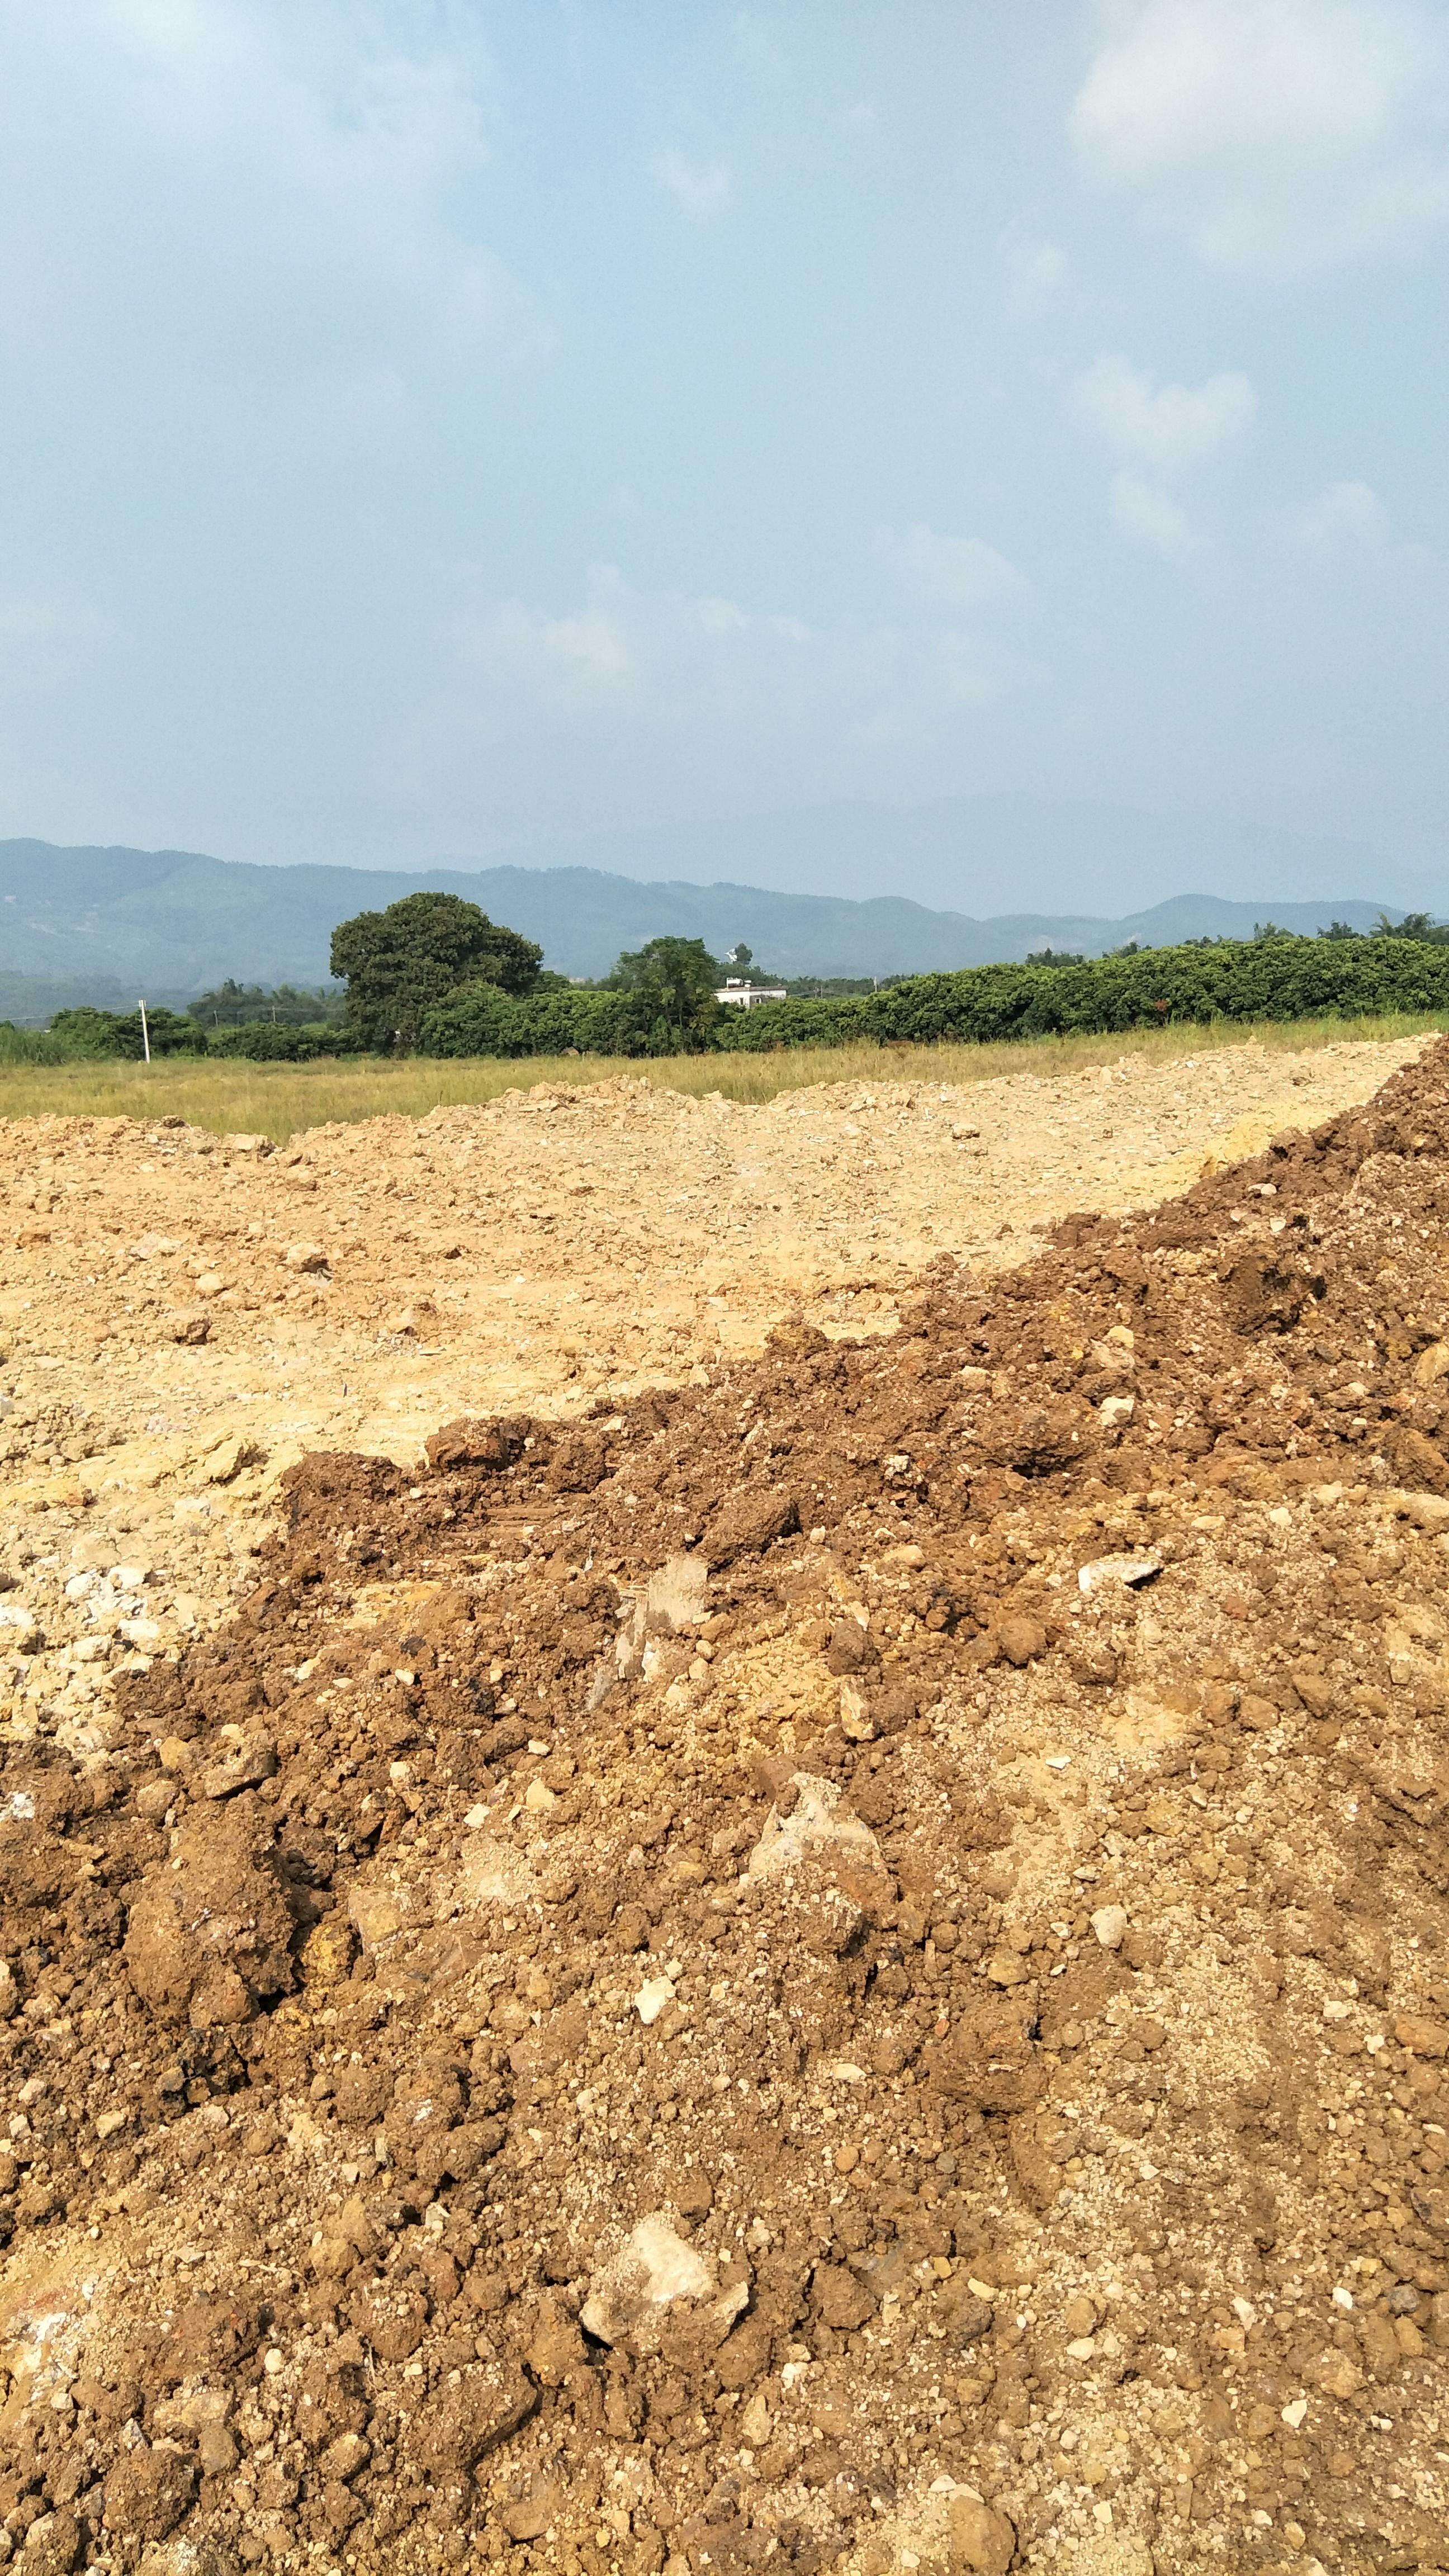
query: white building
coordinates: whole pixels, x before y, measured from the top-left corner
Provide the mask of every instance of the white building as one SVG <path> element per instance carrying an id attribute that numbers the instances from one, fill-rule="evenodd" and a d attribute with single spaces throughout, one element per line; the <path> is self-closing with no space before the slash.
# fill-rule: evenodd
<path id="1" fill-rule="evenodd" d="M 716 990 L 715 996 L 716 1002 L 748 1009 L 762 1003 L 788 1000 L 789 996 L 786 987 L 755 985 L 747 978 L 727 978 L 725 986 Z"/>

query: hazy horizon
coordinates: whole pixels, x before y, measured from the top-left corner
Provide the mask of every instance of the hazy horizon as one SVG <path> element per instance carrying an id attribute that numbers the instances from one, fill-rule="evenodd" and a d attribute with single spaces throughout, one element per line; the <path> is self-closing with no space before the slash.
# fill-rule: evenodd
<path id="1" fill-rule="evenodd" d="M 765 6 L 590 0 L 509 13 L 483 0 L 60 0 L 0 18 L 0 293 L 13 391 L 0 428 L 6 502 L 0 570 L 0 834 L 394 870 L 616 854 L 584 863 L 688 875 L 755 835 L 753 882 L 966 909 L 1125 910 L 1178 893 L 1350 894 L 1436 908 L 1448 790 L 1443 287 L 1449 223 L 1449 16 L 1422 0 L 1067 0 Z M 995 836 L 963 860 L 938 809 L 964 799 Z"/>

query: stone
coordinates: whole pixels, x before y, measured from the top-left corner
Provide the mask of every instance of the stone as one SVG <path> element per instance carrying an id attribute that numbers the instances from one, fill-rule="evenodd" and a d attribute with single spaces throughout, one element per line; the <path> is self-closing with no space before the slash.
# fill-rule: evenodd
<path id="1" fill-rule="evenodd" d="M 264 2002 L 291 1991 L 296 1977 L 292 1946 L 297 1926 L 289 1886 L 275 1849 L 273 1819 L 251 1815 L 252 1800 L 225 1807 L 200 1806 L 190 1811 L 174 1836 L 171 1854 L 147 1872 L 130 1912 L 123 1954 L 133 1987 L 147 2005 L 163 2018 L 186 2019 L 193 1997 L 234 1974 L 252 1998 Z"/>
<path id="2" fill-rule="evenodd" d="M 298 1274 L 314 1274 L 327 1272 L 330 1258 L 322 1246 L 311 1242 L 296 1242 L 287 1247 L 284 1256 L 285 1267 Z"/>
<path id="3" fill-rule="evenodd" d="M 1402 2012 L 1395 2015 L 1393 2026 L 1395 2037 L 1399 2044 L 1417 2056 L 1441 2058 L 1449 2051 L 1449 2024 L 1434 2016 L 1413 2012 Z"/>
<path id="4" fill-rule="evenodd" d="M 810 1855 L 833 1861 L 844 1861 L 875 1874 L 882 1869 L 879 1845 L 870 1829 L 843 1803 L 841 1791 L 835 1783 L 798 1771 L 789 1781 L 797 1796 L 793 1812 L 783 1816 L 779 1805 L 773 1808 L 748 1862 L 748 1875 L 753 1881 L 770 1880 L 793 1872 Z"/>
<path id="5" fill-rule="evenodd" d="M 1125 1909 L 1119 1904 L 1109 1904 L 1094 1911 L 1090 1918 L 1092 1930 L 1098 1943 L 1103 1949 L 1114 1952 L 1121 1948 L 1129 1927 L 1129 1918 Z"/>
<path id="6" fill-rule="evenodd" d="M 348 1911 L 365 1950 L 371 1950 L 397 1933 L 406 1918 L 404 1906 L 398 1897 L 386 1889 L 354 1886 L 348 1896 Z"/>
<path id="7" fill-rule="evenodd" d="M 1003 1946 L 991 1955 L 986 1966 L 986 1974 L 990 1982 L 1004 1988 L 1010 1988 L 1027 1982 L 1032 1974 L 1027 1960 L 1016 1950 Z"/>
<path id="8" fill-rule="evenodd" d="M 612 2260 L 595 2274 L 580 2318 L 584 2329 L 602 2343 L 639 2348 L 655 2335 L 664 2310 L 678 2301 L 704 2300 L 715 2280 L 710 2268 L 696 2250 L 681 2238 L 666 2215 L 660 2212 L 641 2219 Z"/>
<path id="9" fill-rule="evenodd" d="M 348 2482 L 366 2466 L 371 2457 L 371 2445 L 364 2437 L 348 2431 L 332 2442 L 321 2455 L 319 2465 L 326 2478 Z"/>
<path id="10" fill-rule="evenodd" d="M 250 1437 L 240 1434 L 221 1442 L 207 1454 L 202 1463 L 202 1473 L 205 1480 L 217 1484 L 229 1484 L 245 1469 L 265 1463 L 266 1452 Z"/>
<path id="11" fill-rule="evenodd" d="M 1112 1587 L 1132 1590 L 1141 1589 L 1155 1580 L 1162 1570 L 1162 1561 L 1150 1555 L 1116 1555 L 1092 1561 L 1079 1567 L 1077 1579 L 1080 1592 L 1084 1595 Z"/>
<path id="12" fill-rule="evenodd" d="M 227 1725 L 217 1732 L 217 1758 L 207 1763 L 198 1774 L 196 1784 L 202 1795 L 211 1800 L 222 1800 L 275 1776 L 279 1764 L 275 1743 L 262 1732 Z"/>
<path id="13" fill-rule="evenodd" d="M 299 1956 L 304 1986 L 325 1989 L 341 1985 L 349 1975 L 358 1948 L 358 1936 L 353 1925 L 340 1909 L 334 1909 L 315 1925 L 303 1941 Z"/>
<path id="14" fill-rule="evenodd" d="M 949 2514 L 950 2549 L 954 2565 L 974 2576 L 1007 2576 L 1016 2554 L 1016 2530 L 1009 2518 L 978 2498 L 953 2498 Z"/>
<path id="15" fill-rule="evenodd" d="M 546 2482 L 526 2496 L 505 2504 L 499 2510 L 499 2517 L 504 2529 L 515 2542 L 523 2543 L 541 2538 L 560 2511 L 560 2494 L 556 2488 Z"/>
<path id="16" fill-rule="evenodd" d="M 1067 2301 L 1063 2311 L 1063 2326 L 1068 2336 L 1074 2339 L 1091 2337 L 1095 2332 L 1098 2321 L 1097 2311 L 1092 2300 L 1083 2293 L 1077 2292 Z"/>

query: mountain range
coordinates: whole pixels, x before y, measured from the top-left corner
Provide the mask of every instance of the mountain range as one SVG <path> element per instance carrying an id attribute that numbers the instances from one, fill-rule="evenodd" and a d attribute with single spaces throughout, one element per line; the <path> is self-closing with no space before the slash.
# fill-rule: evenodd
<path id="1" fill-rule="evenodd" d="M 1379 907 L 1364 900 L 1241 900 L 1191 893 L 1118 915 L 1018 911 L 981 918 L 892 895 L 860 898 L 665 877 L 654 881 L 580 865 L 435 868 L 415 872 L 308 865 L 273 867 L 174 850 L 57 846 L 37 840 L 0 841 L 0 1015 L 34 1023 L 75 1001 L 131 1005 L 136 998 L 179 1001 L 231 976 L 245 982 L 317 984 L 327 977 L 330 934 L 338 921 L 423 888 L 455 892 L 541 944 L 550 967 L 582 977 L 606 973 L 619 953 L 663 932 L 701 938 L 715 956 L 746 941 L 760 967 L 791 975 L 887 975 L 1016 959 L 1046 945 L 1096 954 L 1132 939 L 1152 946 L 1204 935 L 1247 935 L 1268 912 L 1286 928 L 1313 931 L 1338 918 L 1368 929 Z"/>
<path id="2" fill-rule="evenodd" d="M 1208 887 L 1224 899 L 1246 903 L 1316 901 L 1324 889 L 1410 908 L 1432 908 L 1441 897 L 1440 878 L 1400 852 L 1382 854 L 1354 841 L 1216 815 L 1159 813 L 1109 801 L 1012 790 L 938 798 L 892 807 L 851 800 L 501 847 L 442 863 L 464 869 L 513 863 L 533 868 L 584 867 L 647 881 L 719 882 L 867 900 L 889 889 L 925 906 L 980 919 L 1020 913 L 1118 918 L 1137 914 L 1184 887 Z"/>

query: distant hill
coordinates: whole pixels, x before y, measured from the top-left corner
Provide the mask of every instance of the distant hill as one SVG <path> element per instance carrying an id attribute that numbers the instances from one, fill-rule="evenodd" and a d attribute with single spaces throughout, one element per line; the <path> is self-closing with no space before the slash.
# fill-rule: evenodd
<path id="1" fill-rule="evenodd" d="M 887 887 L 926 907 L 982 921 L 1013 911 L 1114 918 L 1150 908 L 1178 887 L 1211 887 L 1219 897 L 1244 904 L 1314 902 L 1325 887 L 1408 907 L 1436 908 L 1444 898 L 1443 875 L 1356 843 L 1218 815 L 1158 813 L 1112 802 L 1019 791 L 973 793 L 886 807 L 857 800 L 704 819 L 489 850 L 484 857 L 438 854 L 446 866 L 583 867 L 646 881 L 741 882 L 793 894 L 820 893 L 865 900 Z"/>
<path id="2" fill-rule="evenodd" d="M 336 922 L 424 887 L 455 892 L 542 944 L 548 965 L 576 976 L 606 973 L 618 953 L 662 932 L 702 938 L 715 955 L 745 940 L 761 965 L 794 975 L 888 975 L 1017 959 L 1042 946 L 1099 954 L 1130 939 L 1155 946 L 1201 935 L 1245 936 L 1268 913 L 1285 927 L 1312 932 L 1336 917 L 1368 929 L 1379 907 L 1362 901 L 1234 902 L 1189 893 L 1121 918 L 1018 913 L 982 920 L 889 896 L 865 900 L 772 891 L 733 883 L 649 882 L 583 867 L 434 869 L 410 873 L 317 866 L 269 867 L 178 851 L 57 847 L 37 840 L 0 842 L 0 1016 L 35 1022 L 73 1001 L 179 1000 L 232 976 L 245 982 L 315 984 L 327 977 L 329 939 Z"/>

